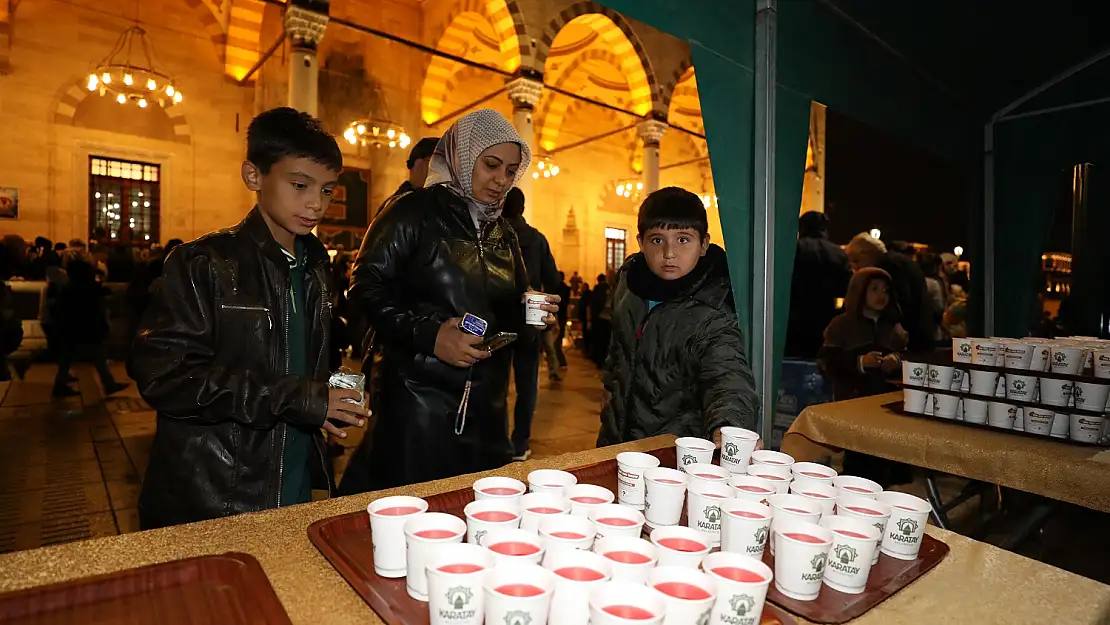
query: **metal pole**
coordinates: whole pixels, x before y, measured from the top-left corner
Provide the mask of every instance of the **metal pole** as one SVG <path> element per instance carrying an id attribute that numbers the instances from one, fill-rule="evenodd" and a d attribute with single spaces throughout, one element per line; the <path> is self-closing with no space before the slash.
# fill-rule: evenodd
<path id="1" fill-rule="evenodd" d="M 996 120 L 1000 122 L 1020 119 L 1032 117 L 1058 112 L 1077 109 L 1101 104 L 1110 103 L 1110 97 L 1105 97 L 1085 101 L 1044 108 L 1026 112 L 1007 115 Z"/>
<path id="2" fill-rule="evenodd" d="M 995 214 L 994 197 L 995 193 L 994 150 L 994 121 L 989 121 L 984 128 L 984 198 L 983 269 L 982 273 L 983 277 L 984 336 L 995 336 L 995 330 Z"/>
<path id="3" fill-rule="evenodd" d="M 755 24 L 755 77 L 754 136 L 755 140 L 754 171 L 753 244 L 752 249 L 753 267 L 756 273 L 753 283 L 752 317 L 752 368 L 762 409 L 760 427 L 761 435 L 765 441 L 771 441 L 775 398 L 773 391 L 774 371 L 774 248 L 776 71 L 776 16 L 777 0 L 758 0 Z"/>

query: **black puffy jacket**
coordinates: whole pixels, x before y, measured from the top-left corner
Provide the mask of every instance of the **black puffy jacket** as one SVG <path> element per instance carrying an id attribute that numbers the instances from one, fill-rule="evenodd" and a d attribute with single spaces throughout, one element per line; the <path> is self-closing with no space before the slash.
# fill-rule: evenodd
<path id="1" fill-rule="evenodd" d="M 484 224 L 479 232 L 464 201 L 441 185 L 409 192 L 388 204 L 366 232 L 354 267 L 349 297 L 366 315 L 374 333 L 375 361 L 372 368 L 371 405 L 377 421 L 373 434 L 364 439 L 344 474 L 340 493 L 351 494 L 501 467 L 511 459 L 506 399 L 508 394 L 511 349 L 503 349 L 470 368 L 458 368 L 439 361 L 433 354 L 441 323 L 469 312 L 488 321 L 487 337 L 501 331 L 520 333 L 524 325 L 522 296 L 528 285 L 517 237 L 503 219 Z M 472 384 L 463 432 L 456 434 L 456 418 L 468 377 Z"/>
<path id="2" fill-rule="evenodd" d="M 725 252 L 713 244 L 704 257 L 703 275 L 684 294 L 659 303 L 649 313 L 647 301 L 629 290 L 629 272 L 648 271 L 642 252 L 632 256 L 621 270 L 613 306 L 613 331 L 604 377 L 607 400 L 601 415 L 601 428 L 597 443 L 599 447 L 669 433 L 678 436 L 708 437 L 720 426 L 732 425 L 755 430 L 760 409 L 735 312 Z"/>
<path id="3" fill-rule="evenodd" d="M 128 369 L 143 398 L 158 411 L 157 428 L 139 502 L 140 523 L 144 530 L 280 506 L 282 459 L 287 423 L 313 427 L 319 463 L 313 462 L 315 487 L 331 487 L 320 429 L 325 421 L 328 402 L 328 361 L 325 355 L 331 312 L 324 271 L 328 257 L 322 244 L 313 237 L 308 237 L 307 323 L 312 378 L 286 375 L 287 357 L 283 319 L 288 319 L 290 273 L 286 258 L 256 207 L 240 224 L 177 247 L 165 261 L 161 287 L 143 317 L 134 344 Z"/>

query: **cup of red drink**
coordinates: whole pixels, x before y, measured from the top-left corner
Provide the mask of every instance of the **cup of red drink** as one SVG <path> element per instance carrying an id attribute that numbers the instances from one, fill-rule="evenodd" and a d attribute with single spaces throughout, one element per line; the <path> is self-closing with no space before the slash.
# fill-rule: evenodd
<path id="1" fill-rule="evenodd" d="M 566 489 L 565 496 L 571 505 L 571 514 L 581 517 L 587 517 L 592 508 L 600 505 L 613 503 L 615 497 L 613 493 L 604 487 L 590 484 L 578 484 Z"/>
<path id="2" fill-rule="evenodd" d="M 733 488 L 733 497 L 743 499 L 765 504 L 767 497 L 777 493 L 777 484 L 773 481 L 750 473 L 745 475 L 733 475 L 728 484 Z M 756 468 L 751 466 L 750 470 Z"/>
<path id="3" fill-rule="evenodd" d="M 473 483 L 473 488 L 476 500 L 495 499 L 514 501 L 525 493 L 525 486 L 521 481 L 511 478 L 500 476 L 492 476 L 479 479 Z"/>
<path id="4" fill-rule="evenodd" d="M 428 555 L 426 572 L 428 588 L 430 625 L 481 625 L 484 618 L 484 598 L 483 583 L 493 566 L 492 553 L 473 544 L 458 543 L 442 545 Z"/>
<path id="5" fill-rule="evenodd" d="M 590 601 L 590 625 L 662 625 L 666 608 L 664 600 L 658 591 L 639 584 L 612 581 L 601 585 L 593 590 Z"/>
<path id="6" fill-rule="evenodd" d="M 790 519 L 808 522 L 815 524 L 819 522 L 821 514 L 821 507 L 814 501 L 794 494 L 781 494 L 768 498 L 768 504 L 772 508 L 773 516 L 770 526 L 770 542 L 771 554 L 775 555 L 777 546 L 774 540 L 776 529 L 780 520 Z"/>
<path id="7" fill-rule="evenodd" d="M 786 494 L 793 478 L 790 467 L 781 465 L 753 465 L 749 468 L 748 475 L 758 477 L 774 484 L 776 494 Z"/>
<path id="8" fill-rule="evenodd" d="M 681 437 L 676 440 L 676 468 L 681 471 L 685 472 L 685 467 L 692 464 L 711 464 L 713 455 L 715 450 L 715 446 L 713 442 L 705 439 L 693 437 Z"/>
<path id="9" fill-rule="evenodd" d="M 485 538 L 483 546 L 493 554 L 495 565 L 500 567 L 502 564 L 515 563 L 540 564 L 544 556 L 545 547 L 543 542 L 537 534 L 519 529 L 492 530 Z"/>
<path id="10" fill-rule="evenodd" d="M 407 568 L 406 549 L 406 541 L 404 533 L 404 525 L 411 518 L 417 515 L 426 513 L 428 505 L 424 499 L 408 496 L 394 496 L 377 499 L 367 506 L 370 523 L 375 573 L 380 576 L 388 578 L 398 578 L 405 577 Z"/>
<path id="11" fill-rule="evenodd" d="M 548 554 L 561 550 L 589 550 L 592 545 L 596 532 L 595 524 L 587 518 L 571 515 L 558 515 L 542 520 L 539 527 L 539 538 Z"/>
<path id="12" fill-rule="evenodd" d="M 794 457 L 782 452 L 771 450 L 757 450 L 752 453 L 751 460 L 751 465 L 761 465 L 784 466 L 789 467 L 795 463 Z"/>
<path id="13" fill-rule="evenodd" d="M 769 505 L 745 499 L 730 499 L 721 504 L 722 513 L 721 544 L 722 551 L 740 553 L 756 559 L 761 559 L 767 542 L 772 518 L 772 510 Z"/>
<path id="14" fill-rule="evenodd" d="M 721 466 L 733 473 L 745 474 L 749 465 L 751 456 L 759 442 L 759 437 L 758 433 L 742 428 L 730 426 L 720 428 L 722 443 L 720 461 Z"/>
<path id="15" fill-rule="evenodd" d="M 609 560 L 595 553 L 579 550 L 563 550 L 550 553 L 544 566 L 555 574 L 555 588 L 549 618 L 553 624 L 580 625 L 589 625 L 589 599 L 593 589 L 611 579 L 611 564 Z"/>
<path id="16" fill-rule="evenodd" d="M 825 568 L 824 583 L 834 589 L 849 594 L 859 594 L 863 592 L 872 566 L 873 557 L 878 550 L 878 543 L 883 535 L 877 528 L 865 521 L 853 517 L 832 515 L 823 518 L 820 525 L 832 531 L 833 538 Z"/>
<path id="17" fill-rule="evenodd" d="M 817 463 L 807 462 L 799 462 L 791 466 L 792 477 L 795 482 L 802 481 L 814 481 L 824 483 L 831 485 L 834 478 L 838 475 L 836 471 L 829 467 Z"/>
<path id="18" fill-rule="evenodd" d="M 428 592 L 426 571 L 427 561 L 439 546 L 455 543 L 461 543 L 466 532 L 466 524 L 460 518 L 444 513 L 431 512 L 411 517 L 404 525 L 404 533 L 407 545 L 406 590 L 411 597 L 419 601 L 428 601 Z"/>
<path id="19" fill-rule="evenodd" d="M 690 475 L 673 469 L 658 467 L 645 471 L 647 507 L 645 513 L 647 523 L 653 527 L 677 525 L 680 520 L 686 489 L 690 479 Z"/>
<path id="20" fill-rule="evenodd" d="M 685 467 L 685 473 L 690 476 L 690 484 L 697 482 L 713 482 L 726 483 L 734 474 L 727 469 L 716 465 L 708 464 L 696 463 Z"/>
<path id="21" fill-rule="evenodd" d="M 790 489 L 790 493 L 812 500 L 820 506 L 822 517 L 828 515 L 832 516 L 837 498 L 837 489 L 830 483 L 808 480 L 796 480 L 791 483 Z"/>
<path id="22" fill-rule="evenodd" d="M 465 506 L 464 513 L 466 520 L 467 534 L 466 539 L 468 543 L 483 546 L 485 537 L 491 530 L 517 528 L 520 524 L 522 518 L 516 503 L 511 500 L 498 498 L 473 501 Z"/>
<path id="23" fill-rule="evenodd" d="M 687 567 L 663 566 L 648 571 L 647 586 L 656 589 L 663 597 L 666 608 L 666 613 L 663 625 L 686 625 L 709 622 L 708 617 L 717 595 L 717 586 L 711 577 L 701 571 Z"/>
<path id="24" fill-rule="evenodd" d="M 660 566 L 684 566 L 694 568 L 698 566 L 705 555 L 709 553 L 711 546 L 711 541 L 708 535 L 697 530 L 682 526 L 668 526 L 655 529 L 651 532 L 650 539 L 652 544 L 656 546 L 658 555 L 658 562 Z"/>
<path id="25" fill-rule="evenodd" d="M 855 476 L 845 475 L 838 475 L 833 481 L 833 485 L 837 490 L 837 494 L 838 498 L 847 494 L 874 499 L 884 490 L 881 485 L 869 479 Z"/>
<path id="26" fill-rule="evenodd" d="M 522 563 L 503 563 L 495 567 L 486 578 L 484 586 L 485 604 L 485 622 L 499 625 L 505 623 L 509 624 L 524 623 L 531 625 L 547 625 L 555 583 L 554 574 L 538 565 Z"/>
<path id="27" fill-rule="evenodd" d="M 776 528 L 774 536 L 776 554 L 774 572 L 774 582 L 777 589 L 785 595 L 796 600 L 805 601 L 816 599 L 822 586 L 828 553 L 832 543 L 832 531 L 810 522 L 796 520 L 791 518 L 781 519 L 776 518 Z"/>
<path id="28" fill-rule="evenodd" d="M 880 537 L 884 535 L 892 510 L 891 506 L 882 502 L 862 496 L 846 494 L 838 498 L 836 509 L 836 516 L 850 517 L 863 521 L 879 531 Z M 872 557 L 872 565 L 878 562 L 880 551 L 877 547 Z"/>
<path id="29" fill-rule="evenodd" d="M 651 543 L 641 538 L 633 538 L 622 536 L 610 536 L 595 542 L 593 551 L 611 561 L 612 579 L 616 581 L 625 581 L 641 584 L 646 583 L 647 576 L 650 570 L 655 567 L 658 559 L 656 547 Z"/>
<path id="30" fill-rule="evenodd" d="M 571 473 L 562 470 L 546 469 L 539 469 L 528 474 L 527 479 L 530 492 L 535 493 L 550 493 L 558 495 L 564 495 L 566 489 L 577 484 L 577 477 Z"/>
<path id="31" fill-rule="evenodd" d="M 719 552 L 708 555 L 702 562 L 702 568 L 713 580 L 717 587 L 717 596 L 709 623 L 731 624 L 736 623 L 756 625 L 760 623 L 767 591 L 773 577 L 772 570 L 762 562 L 746 555 L 726 552 Z"/>
<path id="32" fill-rule="evenodd" d="M 617 495 L 619 503 L 643 510 L 645 506 L 645 492 L 644 470 L 657 467 L 661 464 L 658 457 L 640 452 L 623 452 L 617 455 L 618 470 Z"/>
<path id="33" fill-rule="evenodd" d="M 533 492 L 522 496 L 518 501 L 521 517 L 520 528 L 529 531 L 538 532 L 539 526 L 542 520 L 552 515 L 569 514 L 570 510 L 570 504 L 563 496 L 550 493 Z"/>
<path id="34" fill-rule="evenodd" d="M 932 506 L 926 501 L 918 497 L 905 493 L 890 491 L 886 491 L 877 497 L 877 501 L 891 505 L 891 514 L 880 545 L 881 552 L 889 556 L 904 560 L 916 559 L 924 534 L 925 526 Z"/>
<path id="35" fill-rule="evenodd" d="M 687 526 L 705 533 L 709 536 L 713 547 L 720 545 L 722 517 L 722 504 L 727 500 L 732 498 L 733 490 L 726 482 L 709 482 L 701 480 L 695 480 L 688 486 Z"/>
<path id="36" fill-rule="evenodd" d="M 637 538 L 641 535 L 645 520 L 643 513 L 630 507 L 617 504 L 604 504 L 596 507 L 591 510 L 588 517 L 595 525 L 595 541 L 611 536 L 626 536 Z"/>

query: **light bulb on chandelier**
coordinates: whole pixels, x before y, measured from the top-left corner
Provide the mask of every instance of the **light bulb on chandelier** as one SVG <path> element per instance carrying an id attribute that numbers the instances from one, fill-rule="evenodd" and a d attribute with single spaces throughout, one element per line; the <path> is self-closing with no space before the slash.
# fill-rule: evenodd
<path id="1" fill-rule="evenodd" d="M 166 109 L 182 102 L 183 96 L 169 75 L 157 68 L 146 32 L 141 26 L 135 25 L 125 30 L 107 56 L 99 62 L 89 75 L 86 86 L 88 90 L 115 99 L 120 105 L 132 101 L 141 108 L 147 108 L 152 102 Z"/>

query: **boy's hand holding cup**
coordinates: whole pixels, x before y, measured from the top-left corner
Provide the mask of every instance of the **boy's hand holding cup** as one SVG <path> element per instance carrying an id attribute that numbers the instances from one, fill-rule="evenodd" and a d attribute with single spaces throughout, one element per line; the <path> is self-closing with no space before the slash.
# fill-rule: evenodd
<path id="1" fill-rule="evenodd" d="M 883 358 L 878 350 L 865 354 L 860 357 L 861 366 L 864 368 L 879 368 L 883 366 Z"/>
<path id="2" fill-rule="evenodd" d="M 554 314 L 558 313 L 561 296 L 533 291 L 529 291 L 524 294 L 523 300 L 526 324 L 537 327 L 543 327 L 555 325 L 557 320 Z"/>
<path id="3" fill-rule="evenodd" d="M 362 427 L 370 414 L 368 410 L 359 404 L 362 400 L 362 393 L 358 390 L 342 388 L 329 387 L 327 414 L 323 426 L 324 430 L 340 438 L 346 438 L 347 434 L 338 426 L 332 422 L 336 421 L 345 424 Z"/>

